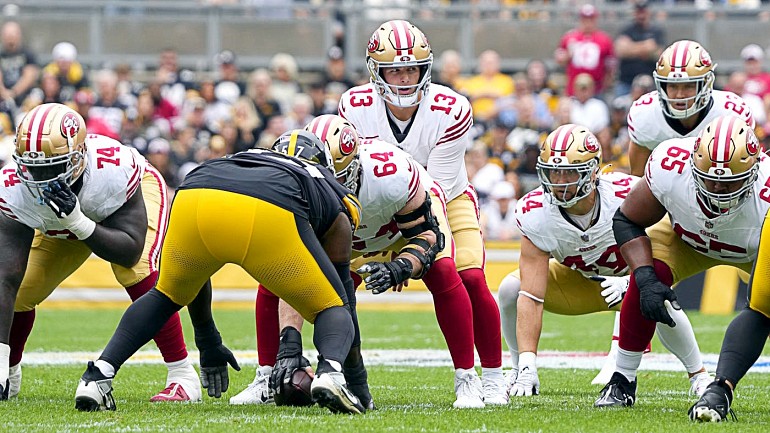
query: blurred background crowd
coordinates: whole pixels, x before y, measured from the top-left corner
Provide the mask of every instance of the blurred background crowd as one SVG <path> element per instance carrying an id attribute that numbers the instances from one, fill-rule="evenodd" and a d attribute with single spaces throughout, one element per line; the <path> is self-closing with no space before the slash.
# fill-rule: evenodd
<path id="1" fill-rule="evenodd" d="M 323 65 L 305 66 L 292 52 L 291 45 L 271 56 L 267 65 L 252 67 L 243 65 L 236 49 L 220 49 L 211 60 L 209 68 L 182 64 L 178 49 L 170 45 L 160 50 L 152 63 L 139 66 L 130 62 L 84 62 L 74 41 L 58 40 L 49 51 L 34 50 L 26 42 L 32 29 L 22 27 L 23 5 L 5 4 L 0 29 L 0 162 L 10 159 L 16 125 L 33 106 L 49 102 L 67 103 L 85 118 L 89 133 L 104 134 L 135 148 L 164 174 L 172 192 L 190 170 L 202 161 L 255 147 L 269 147 L 280 134 L 292 128 L 303 128 L 314 116 L 337 112 L 337 103 L 344 90 L 369 81 L 364 72 L 364 52 L 349 53 L 344 20 L 335 21 L 334 36 L 325 51 Z M 432 81 L 447 85 L 470 98 L 474 111 L 473 146 L 466 151 L 466 169 L 480 197 L 484 235 L 487 239 L 510 240 L 519 238 L 512 212 L 518 199 L 539 185 L 535 165 L 544 136 L 563 123 L 586 124 L 601 142 L 604 162 L 615 170 L 627 170 L 628 138 L 626 116 L 633 101 L 656 88 L 651 75 L 660 52 L 674 40 L 659 23 L 666 19 L 665 8 L 676 1 L 625 0 L 624 4 L 631 10 L 628 21 L 610 31 L 603 30 L 602 3 L 564 2 L 575 26 L 558 37 L 558 44 L 538 47 L 541 57 L 529 59 L 517 68 L 509 67 L 496 49 L 483 49 L 470 64 L 459 52 L 459 47 L 435 46 Z M 770 137 L 770 77 L 764 62 L 768 41 L 762 30 L 755 41 L 741 48 L 731 69 L 718 70 L 717 88 L 730 90 L 742 96 L 753 110 L 760 138 Z M 429 19 L 436 6 L 469 5 L 457 13 L 495 14 L 505 21 L 508 6 L 526 3 L 521 0 L 483 0 L 469 1 L 425 0 L 417 2 L 362 0 L 367 5 L 396 7 L 403 3 L 425 5 L 421 19 Z M 336 3 L 332 1 L 206 0 L 206 5 L 248 4 L 254 11 L 292 16 L 307 12 L 307 8 L 292 10 L 294 4 Z M 696 10 L 716 6 L 748 9 L 762 7 L 758 0 L 700 0 L 686 3 Z M 399 10 L 378 10 L 377 20 L 398 18 Z"/>

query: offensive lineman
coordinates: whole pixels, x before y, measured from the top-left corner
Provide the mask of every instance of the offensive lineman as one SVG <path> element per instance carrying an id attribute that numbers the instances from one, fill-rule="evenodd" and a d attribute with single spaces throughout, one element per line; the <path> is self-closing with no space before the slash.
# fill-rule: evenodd
<path id="1" fill-rule="evenodd" d="M 644 181 L 636 184 L 613 218 L 613 230 L 617 243 L 633 274 L 621 311 L 620 347 L 615 372 L 595 403 L 596 407 L 617 406 L 632 406 L 636 399 L 636 373 L 642 358 L 642 352 L 651 339 L 657 322 L 678 327 L 670 312 L 679 309 L 672 285 L 688 277 L 717 265 L 730 265 L 750 273 L 757 252 L 761 225 L 770 206 L 770 187 L 765 185 L 770 177 L 770 161 L 761 153 L 758 140 L 749 124 L 731 114 L 710 121 L 697 137 L 667 140 L 655 149 L 648 161 Z M 651 233 L 662 241 L 651 243 L 644 229 L 659 221 L 668 212 L 673 229 L 665 233 Z"/>
<path id="2" fill-rule="evenodd" d="M 62 104 L 45 104 L 34 108 L 24 117 L 17 131 L 14 162 L 2 168 L 3 184 L 0 188 L 0 242 L 4 246 L 0 251 L 0 393 L 0 400 L 15 396 L 20 391 L 22 351 L 33 326 L 36 306 L 44 300 L 93 253 L 110 262 L 116 278 L 134 301 L 151 289 L 158 276 L 158 257 L 165 233 L 167 210 L 166 185 L 161 175 L 136 152 L 107 137 L 87 133 L 84 120 L 79 114 Z M 187 357 L 179 316 L 175 313 L 154 337 L 169 370 L 165 389 L 153 397 L 150 401 L 199 401 L 201 393 L 197 374 Z"/>
<path id="3" fill-rule="evenodd" d="M 443 189 L 447 198 L 446 210 L 455 248 L 456 267 L 470 298 L 473 310 L 473 338 L 481 361 L 483 392 L 486 401 L 507 401 L 507 389 L 502 370 L 502 354 L 499 312 L 496 302 L 488 288 L 484 271 L 485 251 L 479 225 L 478 197 L 467 179 L 464 155 L 470 144 L 470 130 L 474 120 L 468 99 L 447 87 L 431 83 L 432 51 L 427 38 L 415 25 L 403 20 L 393 20 L 381 24 L 373 33 L 368 42 L 366 64 L 370 77 L 370 83 L 350 89 L 341 96 L 338 113 L 353 124 L 363 139 L 379 139 L 396 145 L 411 155 Z"/>

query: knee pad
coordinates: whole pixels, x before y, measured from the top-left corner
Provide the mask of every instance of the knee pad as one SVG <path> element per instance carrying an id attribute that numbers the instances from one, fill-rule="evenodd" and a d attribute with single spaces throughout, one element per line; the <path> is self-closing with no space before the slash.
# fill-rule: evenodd
<path id="1" fill-rule="evenodd" d="M 499 286 L 498 293 L 498 297 L 501 308 L 508 308 L 516 305 L 521 285 L 521 281 L 518 276 L 513 273 L 509 273 L 502 281 Z"/>

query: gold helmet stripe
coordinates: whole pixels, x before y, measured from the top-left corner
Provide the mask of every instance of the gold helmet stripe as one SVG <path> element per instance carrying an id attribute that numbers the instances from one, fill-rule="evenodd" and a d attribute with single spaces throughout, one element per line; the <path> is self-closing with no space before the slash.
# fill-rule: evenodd
<path id="1" fill-rule="evenodd" d="M 296 145 L 298 137 L 300 130 L 293 130 L 290 136 L 289 145 L 289 146 L 287 150 L 287 154 L 291 156 L 297 156 L 296 153 Z"/>

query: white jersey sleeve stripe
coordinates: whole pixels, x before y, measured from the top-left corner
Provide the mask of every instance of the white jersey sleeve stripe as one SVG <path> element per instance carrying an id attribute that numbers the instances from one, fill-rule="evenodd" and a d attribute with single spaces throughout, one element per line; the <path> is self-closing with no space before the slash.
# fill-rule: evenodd
<path id="1" fill-rule="evenodd" d="M 167 221 L 168 221 L 168 207 L 167 186 L 163 178 L 157 170 L 152 166 L 148 164 L 146 167 L 146 171 L 154 177 L 155 177 L 158 182 L 160 189 L 160 204 L 158 214 L 158 226 L 154 240 L 149 252 L 149 263 L 151 272 L 156 271 L 162 245 L 165 237 Z"/>

